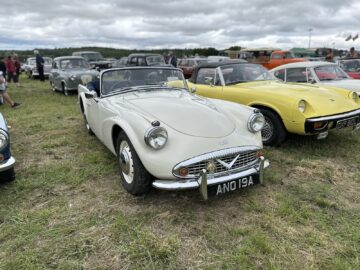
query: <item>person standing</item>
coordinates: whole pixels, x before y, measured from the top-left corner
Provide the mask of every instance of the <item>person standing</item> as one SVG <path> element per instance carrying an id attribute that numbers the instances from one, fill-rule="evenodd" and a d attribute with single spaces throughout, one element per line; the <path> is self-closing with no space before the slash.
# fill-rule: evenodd
<path id="1" fill-rule="evenodd" d="M 44 60 L 42 56 L 40 54 L 38 50 L 34 50 L 34 54 L 36 55 L 36 64 L 39 75 L 39 77 L 40 81 L 44 81 L 45 80 L 44 73 Z"/>
<path id="2" fill-rule="evenodd" d="M 6 66 L 4 61 L 4 57 L 2 56 L 0 56 L 0 71 L 2 71 L 3 76 L 6 77 Z"/>
<path id="3" fill-rule="evenodd" d="M 18 102 L 14 102 L 10 96 L 7 92 L 7 89 L 6 80 L 3 75 L 3 73 L 4 72 L 0 71 L 0 94 L 4 99 L 4 100 L 10 104 L 12 108 L 15 108 L 21 105 L 22 104 Z"/>
<path id="4" fill-rule="evenodd" d="M 328 49 L 327 53 L 325 57 L 325 61 L 332 62 L 333 62 L 333 53 L 332 49 Z"/>
<path id="5" fill-rule="evenodd" d="M 169 51 L 168 56 L 167 63 L 173 65 L 171 66 L 177 67 L 177 60 L 175 56 L 174 56 L 172 51 Z"/>
<path id="6" fill-rule="evenodd" d="M 10 54 L 5 62 L 6 68 L 7 80 L 9 84 L 12 80 L 14 83 L 18 83 L 18 77 L 16 71 L 16 67 L 14 62 Z"/>
<path id="7" fill-rule="evenodd" d="M 355 58 L 359 58 L 359 54 L 358 53 L 355 49 L 354 47 L 351 47 L 349 52 L 346 56 L 346 57 Z"/>
<path id="8" fill-rule="evenodd" d="M 19 60 L 17 54 L 13 54 L 13 57 L 12 58 L 15 66 L 17 79 L 17 86 L 20 86 L 19 77 L 20 79 L 20 71 L 21 65 Z"/>

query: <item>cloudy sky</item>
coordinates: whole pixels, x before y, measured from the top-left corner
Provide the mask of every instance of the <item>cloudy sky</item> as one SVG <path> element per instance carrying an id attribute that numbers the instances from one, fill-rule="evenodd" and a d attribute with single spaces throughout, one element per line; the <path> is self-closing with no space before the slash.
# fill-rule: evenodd
<path id="1" fill-rule="evenodd" d="M 138 49 L 211 47 L 222 49 L 235 45 L 250 47 L 262 47 L 267 46 L 284 48 L 301 47 L 309 47 L 309 31 L 311 27 L 311 47 L 325 47 L 347 48 L 354 46 L 360 50 L 360 39 L 345 41 L 346 36 L 360 32 L 360 0 L 279 0 L 275 1 L 261 0 L 182 0 L 105 0 L 63 0 L 59 1 L 49 0 L 33 0 L 29 1 L 17 0 L 1 0 L 0 17 L 0 50 L 92 46 L 101 46 L 117 48 Z"/>

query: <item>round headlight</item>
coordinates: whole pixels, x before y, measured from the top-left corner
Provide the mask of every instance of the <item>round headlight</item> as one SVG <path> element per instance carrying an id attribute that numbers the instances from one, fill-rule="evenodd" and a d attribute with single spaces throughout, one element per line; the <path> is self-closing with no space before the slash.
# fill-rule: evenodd
<path id="1" fill-rule="evenodd" d="M 298 107 L 299 111 L 303 113 L 304 112 L 306 108 L 306 104 L 305 100 L 300 100 L 298 104 Z"/>
<path id="2" fill-rule="evenodd" d="M 2 130 L 0 130 L 0 150 L 1 150 L 7 146 L 8 142 L 8 136 L 6 132 Z"/>
<path id="3" fill-rule="evenodd" d="M 254 113 L 249 117 L 248 124 L 248 129 L 252 132 L 260 132 L 263 127 L 265 123 L 265 119 L 263 115 L 260 113 Z"/>
<path id="4" fill-rule="evenodd" d="M 76 77 L 73 75 L 72 74 L 70 78 L 73 82 L 74 81 Z"/>
<path id="5" fill-rule="evenodd" d="M 152 127 L 148 129 L 145 134 L 144 137 L 146 144 L 153 148 L 157 150 L 162 148 L 166 144 L 168 136 L 167 131 L 162 127 Z"/>

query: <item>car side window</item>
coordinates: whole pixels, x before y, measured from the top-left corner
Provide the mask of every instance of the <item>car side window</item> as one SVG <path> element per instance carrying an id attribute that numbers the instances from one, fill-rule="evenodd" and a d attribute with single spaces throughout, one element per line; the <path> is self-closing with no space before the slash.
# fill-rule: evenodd
<path id="1" fill-rule="evenodd" d="M 274 72 L 274 76 L 279 79 L 283 81 L 285 81 L 285 69 L 280 69 L 282 70 L 278 70 Z"/>
<path id="2" fill-rule="evenodd" d="M 287 69 L 287 73 L 286 80 L 287 82 L 291 82 L 306 83 L 307 81 L 307 72 L 306 68 L 290 68 L 292 69 Z"/>
<path id="3" fill-rule="evenodd" d="M 181 60 L 181 61 L 179 65 L 184 66 L 188 66 L 188 60 Z"/>
<path id="4" fill-rule="evenodd" d="M 130 64 L 132 65 L 136 65 L 137 63 L 137 57 L 132 57 L 130 60 Z"/>
<path id="5" fill-rule="evenodd" d="M 272 54 L 272 59 L 282 59 L 282 56 L 279 54 L 274 54 L 273 56 Z"/>
<path id="6" fill-rule="evenodd" d="M 199 84 L 205 84 L 207 85 L 214 84 L 216 76 L 216 72 L 215 68 L 201 68 L 198 72 L 197 78 L 196 79 L 196 83 Z"/>
<path id="7" fill-rule="evenodd" d="M 56 69 L 58 68 L 57 62 L 55 60 L 53 63 L 53 68 Z"/>
<path id="8" fill-rule="evenodd" d="M 188 66 L 192 67 L 195 66 L 195 62 L 193 60 L 189 60 Z"/>
<path id="9" fill-rule="evenodd" d="M 140 57 L 138 59 L 138 66 L 146 66 L 147 65 L 145 59 L 146 58 Z"/>

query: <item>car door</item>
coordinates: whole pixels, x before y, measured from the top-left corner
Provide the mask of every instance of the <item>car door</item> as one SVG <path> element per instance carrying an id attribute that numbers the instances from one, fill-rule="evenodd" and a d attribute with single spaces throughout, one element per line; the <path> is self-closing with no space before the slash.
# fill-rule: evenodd
<path id="1" fill-rule="evenodd" d="M 211 68 L 203 67 L 205 68 L 200 68 L 197 74 L 195 81 L 195 85 L 191 86 L 192 90 L 195 90 L 197 94 L 211 98 L 221 98 L 222 93 L 223 89 L 222 80 L 219 73 L 219 70 L 215 68 Z"/>
<path id="2" fill-rule="evenodd" d="M 61 86 L 59 84 L 59 74 L 60 76 L 59 67 L 59 61 L 54 61 L 52 66 L 51 73 L 52 77 L 52 81 L 54 84 L 56 89 L 61 89 Z"/>

